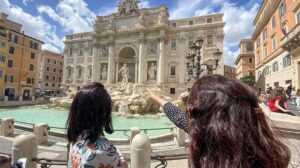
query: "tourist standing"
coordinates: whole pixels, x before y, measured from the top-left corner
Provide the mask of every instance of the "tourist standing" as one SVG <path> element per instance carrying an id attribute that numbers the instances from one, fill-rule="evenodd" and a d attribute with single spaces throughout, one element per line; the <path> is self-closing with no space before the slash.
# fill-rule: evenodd
<path id="1" fill-rule="evenodd" d="M 290 160 L 290 152 L 287 146 L 282 143 L 271 129 L 262 110 L 259 106 L 257 97 L 253 89 L 239 81 L 219 75 L 210 75 L 199 78 L 193 86 L 187 99 L 187 113 L 181 111 L 172 104 L 165 101 L 156 93 L 150 90 L 149 93 L 152 98 L 162 105 L 167 116 L 178 126 L 185 129 L 190 135 L 190 152 L 191 156 L 190 167 L 196 168 L 201 167 L 205 168 L 216 167 L 227 167 L 268 168 L 272 167 L 281 168 L 287 168 Z"/>
<path id="2" fill-rule="evenodd" d="M 70 143 L 68 166 L 70 168 L 80 168 L 84 167 L 105 168 L 107 167 L 112 168 L 127 168 L 127 164 L 126 162 L 120 153 L 109 140 L 105 138 L 104 131 L 109 134 L 113 133 L 112 118 L 112 100 L 102 84 L 98 83 L 94 83 L 83 87 L 77 92 L 73 101 L 71 107 L 67 123 L 67 138 Z"/>
<path id="3" fill-rule="evenodd" d="M 296 98 L 295 103 L 296 101 L 297 110 L 300 111 L 300 89 L 297 89 L 296 95 L 295 96 Z"/>

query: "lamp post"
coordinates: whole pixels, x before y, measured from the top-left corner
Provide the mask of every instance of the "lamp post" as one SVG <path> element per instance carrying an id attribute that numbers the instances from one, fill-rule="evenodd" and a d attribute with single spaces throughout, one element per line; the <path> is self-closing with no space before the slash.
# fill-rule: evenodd
<path id="1" fill-rule="evenodd" d="M 220 59 L 221 60 L 222 53 L 218 48 L 214 54 L 214 63 L 212 64 L 201 63 L 202 57 L 201 53 L 201 49 L 203 45 L 204 40 L 201 38 L 197 38 L 197 39 L 192 46 L 189 47 L 190 51 L 190 52 L 186 57 L 187 62 L 186 64 L 187 68 L 188 80 L 191 80 L 191 78 L 198 79 L 199 79 L 200 74 L 206 70 L 210 73 L 215 70 L 216 70 L 219 64 Z"/>

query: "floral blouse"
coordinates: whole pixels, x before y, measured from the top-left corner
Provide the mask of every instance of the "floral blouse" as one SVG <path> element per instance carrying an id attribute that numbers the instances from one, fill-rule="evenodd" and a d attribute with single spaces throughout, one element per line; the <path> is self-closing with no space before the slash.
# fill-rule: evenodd
<path id="1" fill-rule="evenodd" d="M 71 144 L 70 147 L 69 155 L 68 168 L 123 168 L 122 164 L 122 160 L 124 159 L 120 153 L 113 145 L 110 141 L 103 136 L 100 136 L 93 144 L 89 143 L 88 140 L 81 139 L 74 144 Z"/>

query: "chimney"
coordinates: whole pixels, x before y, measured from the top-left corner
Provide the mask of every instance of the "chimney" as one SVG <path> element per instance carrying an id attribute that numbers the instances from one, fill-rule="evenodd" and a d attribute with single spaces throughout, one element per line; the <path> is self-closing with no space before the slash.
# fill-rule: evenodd
<path id="1" fill-rule="evenodd" d="M 0 20 L 2 20 L 6 21 L 8 16 L 6 13 L 1 12 L 0 15 Z"/>

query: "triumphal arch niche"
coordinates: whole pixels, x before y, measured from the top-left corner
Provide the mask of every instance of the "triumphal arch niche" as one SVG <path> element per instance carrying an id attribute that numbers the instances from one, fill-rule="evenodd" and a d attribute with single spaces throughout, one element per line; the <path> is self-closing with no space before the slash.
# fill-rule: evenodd
<path id="1" fill-rule="evenodd" d="M 192 83 L 187 80 L 186 63 L 185 57 L 189 51 L 188 47 L 193 44 L 197 37 L 203 37 L 204 43 L 201 52 L 204 61 L 214 59 L 213 54 L 217 48 L 222 50 L 224 35 L 223 28 L 225 24 L 222 20 L 223 14 L 218 14 L 173 20 L 169 20 L 169 12 L 166 6 L 160 6 L 155 8 L 139 9 L 139 0 L 124 0 L 118 4 L 118 12 L 105 16 L 98 16 L 93 25 L 93 31 L 84 33 L 80 33 L 66 36 L 65 47 L 65 67 L 75 67 L 71 70 L 65 70 L 65 76 L 64 80 L 67 85 L 81 86 L 92 81 L 98 81 L 106 84 L 125 83 L 131 83 L 139 87 L 144 88 L 148 86 L 158 86 L 163 89 L 166 93 L 176 94 L 184 91 L 191 87 Z M 81 80 L 78 80 L 78 71 L 76 68 L 79 63 L 84 67 Z M 215 73 L 224 74 L 223 58 Z M 92 69 L 87 68 L 92 67 Z"/>

